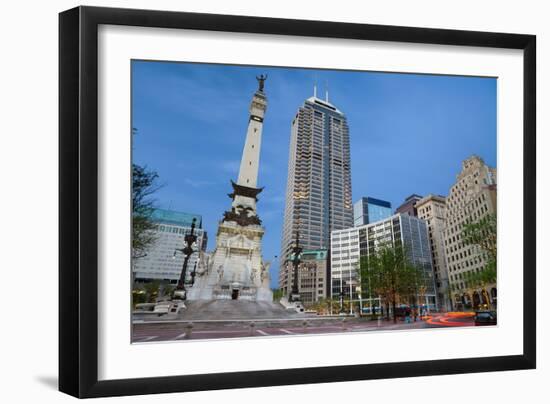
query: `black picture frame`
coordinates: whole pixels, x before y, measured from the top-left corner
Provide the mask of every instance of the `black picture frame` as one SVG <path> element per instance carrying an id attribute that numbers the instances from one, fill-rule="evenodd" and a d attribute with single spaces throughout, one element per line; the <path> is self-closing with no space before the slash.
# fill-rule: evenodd
<path id="1" fill-rule="evenodd" d="M 536 365 L 536 78 L 536 36 L 529 35 L 404 27 L 286 19 L 111 8 L 77 7 L 59 15 L 59 307 L 59 390 L 68 394 L 82 398 L 299 384 L 481 372 L 523 369 L 534 369 Z M 100 24 L 301 36 L 448 45 L 519 49 L 523 51 L 524 68 L 523 111 L 524 177 L 523 200 L 523 355 L 356 365 L 275 370 L 98 381 L 98 124 L 98 28 Z"/>

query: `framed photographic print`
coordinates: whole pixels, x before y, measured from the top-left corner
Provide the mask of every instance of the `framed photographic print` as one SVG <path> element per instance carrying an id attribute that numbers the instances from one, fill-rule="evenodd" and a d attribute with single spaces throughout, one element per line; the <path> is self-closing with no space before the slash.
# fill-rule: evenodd
<path id="1" fill-rule="evenodd" d="M 535 191 L 535 36 L 526 35 L 158 11 L 80 7 L 60 13 L 60 390 L 78 398 L 479 372 L 535 368 L 535 320 Z"/>

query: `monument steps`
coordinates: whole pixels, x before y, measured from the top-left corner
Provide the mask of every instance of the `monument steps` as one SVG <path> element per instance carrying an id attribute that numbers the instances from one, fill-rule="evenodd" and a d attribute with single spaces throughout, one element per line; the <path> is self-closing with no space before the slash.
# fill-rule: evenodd
<path id="1" fill-rule="evenodd" d="M 189 301 L 185 301 L 186 309 L 182 310 L 178 316 L 178 320 L 242 320 L 265 319 L 283 319 L 302 318 L 303 314 L 296 313 L 295 311 L 288 310 L 278 303 L 266 301 L 226 300 L 201 300 Z"/>

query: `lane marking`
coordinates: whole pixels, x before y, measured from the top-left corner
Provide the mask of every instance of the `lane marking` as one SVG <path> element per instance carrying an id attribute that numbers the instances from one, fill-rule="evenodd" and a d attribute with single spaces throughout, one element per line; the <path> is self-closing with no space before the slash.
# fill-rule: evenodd
<path id="1" fill-rule="evenodd" d="M 257 332 L 264 336 L 268 336 L 271 335 L 266 332 L 262 330 L 259 329 L 255 331 L 257 331 Z"/>
<path id="2" fill-rule="evenodd" d="M 193 334 L 234 334 L 245 333 L 248 331 L 246 330 L 198 330 L 196 331 L 192 331 L 191 339 Z M 183 338 L 186 336 L 186 332 L 181 334 L 173 338 L 173 340 L 178 340 Z M 259 331 L 261 330 L 256 330 Z M 265 334 L 268 335 L 270 334 Z"/>
<path id="3" fill-rule="evenodd" d="M 158 337 L 156 336 L 150 336 L 142 338 L 141 338 L 137 340 L 133 341 L 136 342 L 147 342 L 152 340 Z"/>
<path id="4" fill-rule="evenodd" d="M 288 330 L 282 328 L 280 329 L 279 330 L 287 334 L 295 335 L 293 334 L 296 334 Z"/>

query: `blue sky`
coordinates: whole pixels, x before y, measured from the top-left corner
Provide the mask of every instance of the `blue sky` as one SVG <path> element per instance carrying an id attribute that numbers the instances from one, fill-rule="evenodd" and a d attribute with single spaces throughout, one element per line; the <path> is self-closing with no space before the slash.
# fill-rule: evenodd
<path id="1" fill-rule="evenodd" d="M 361 72 L 140 61 L 132 61 L 132 126 L 138 130 L 133 142 L 133 161 L 158 171 L 162 187 L 155 196 L 159 207 L 203 215 L 203 226 L 210 235 L 208 250 L 214 249 L 218 221 L 231 202 L 227 195 L 231 191 L 230 178 L 236 181 L 248 120 L 248 108 L 252 95 L 257 88 L 256 75 L 268 73 L 265 89 L 268 99 L 268 109 L 265 117 L 258 184 L 265 187 L 258 204 L 258 212 L 266 229 L 263 247 L 264 259 L 271 260 L 279 254 L 286 182 L 291 122 L 299 106 L 313 94 L 313 83 L 318 82 L 318 96 L 324 95 L 325 87 L 329 87 L 329 101 L 346 114 L 350 131 L 353 202 L 364 195 L 390 201 L 394 209 L 411 193 L 423 195 L 430 193 L 446 195 L 461 167 L 461 161 L 474 153 L 479 155 L 490 165 L 496 167 L 496 79 L 471 77 Z M 272 267 L 272 285 L 276 286 L 277 268 Z"/>

